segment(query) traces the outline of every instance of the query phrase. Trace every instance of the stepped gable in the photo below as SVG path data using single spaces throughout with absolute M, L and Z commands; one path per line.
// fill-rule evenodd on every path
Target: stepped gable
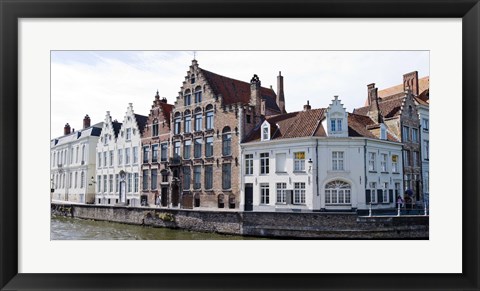
M 206 79 L 214 93 L 222 96 L 223 102 L 226 105 L 237 103 L 239 102 L 247 105 L 250 101 L 251 92 L 250 87 L 250 83 L 234 79 L 217 74 L 201 68 L 203 75 Z M 266 101 L 266 108 L 276 111 L 281 112 L 276 102 L 276 94 L 272 89 L 261 87 L 261 94 L 262 98 Z

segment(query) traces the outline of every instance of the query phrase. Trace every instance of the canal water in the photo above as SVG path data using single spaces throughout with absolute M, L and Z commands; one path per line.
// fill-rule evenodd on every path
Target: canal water
M 144 227 L 136 225 L 130 225 L 111 222 L 79 219 L 51 215 L 51 240 L 238 240 L 259 239 L 240 236 L 226 235 L 207 233 L 194 232 L 164 228 L 160 228 Z

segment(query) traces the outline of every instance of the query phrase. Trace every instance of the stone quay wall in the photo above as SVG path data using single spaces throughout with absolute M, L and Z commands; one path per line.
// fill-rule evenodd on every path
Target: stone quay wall
M 322 212 L 306 213 L 221 211 L 211 211 L 155 208 L 72 204 L 59 204 L 51 203 L 51 214 L 86 219 L 107 221 L 153 227 L 163 227 L 202 232 L 276 238 L 325 239 L 429 239 L 429 216 L 375 216 L 369 217 L 359 216 L 355 213 L 326 213 Z

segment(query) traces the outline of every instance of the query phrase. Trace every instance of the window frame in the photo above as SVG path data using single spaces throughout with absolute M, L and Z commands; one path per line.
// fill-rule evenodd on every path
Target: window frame
M 260 191 L 260 205 L 269 205 L 270 203 L 269 183 L 259 183 Z
M 263 152 L 265 153 L 260 153 L 260 175 L 268 175 L 269 173 L 269 153 L 267 152 Z

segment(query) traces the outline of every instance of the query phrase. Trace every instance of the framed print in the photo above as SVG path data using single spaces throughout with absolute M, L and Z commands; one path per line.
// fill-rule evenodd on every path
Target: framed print
M 109 290 L 208 290 L 213 289 L 360 290 L 479 289 L 478 192 L 478 132 L 479 8 L 478 1 L 395 1 L 359 1 L 355 2 L 309 1 L 299 3 L 293 1 L 242 3 L 231 1 L 150 1 L 139 3 L 132 1 L 56 1 L 1 1 L 1 117 L 0 121 L 1 199 L 0 287 L 4 290 L 52 289 Z M 225 66 L 233 59 L 241 60 L 232 71 L 240 71 L 247 63 L 269 58 L 275 60 L 270 67 L 293 61 L 289 52 L 303 52 L 303 58 L 291 70 L 314 65 L 312 52 L 323 51 L 428 51 L 428 74 L 434 97 L 430 124 L 421 124 L 431 132 L 430 203 L 427 236 L 420 235 L 421 240 L 392 239 L 388 240 L 273 240 L 237 241 L 203 240 L 135 241 L 99 241 L 64 240 L 50 235 L 51 200 L 70 200 L 55 188 L 69 177 L 51 179 L 48 165 L 52 164 L 50 154 L 53 131 L 55 102 L 65 102 L 70 89 L 81 103 L 83 95 L 107 94 L 103 92 L 82 92 L 80 87 L 68 86 L 60 92 L 52 81 L 60 76 L 67 80 L 79 80 L 78 76 L 67 70 L 59 72 L 58 65 L 72 63 L 60 53 L 73 51 L 140 52 L 170 51 L 194 55 L 184 84 L 195 84 L 208 78 L 216 91 L 226 79 L 209 71 L 196 75 L 196 64 L 209 56 Z M 113 187 L 120 180 L 118 196 L 74 196 L 76 204 L 88 199 L 102 211 L 116 204 L 132 206 L 129 211 L 148 205 L 155 207 L 177 202 L 176 196 L 161 196 L 155 191 L 132 199 L 125 189 L 144 187 L 139 169 L 137 176 L 127 171 L 79 174 L 79 188 Z M 265 156 L 256 155 L 263 141 L 269 141 L 289 123 L 279 117 L 290 104 L 280 98 L 276 104 L 265 104 L 264 112 L 278 105 L 278 119 L 265 119 L 252 141 L 261 143 L 244 148 L 245 158 L 266 172 Z M 254 185 L 260 199 L 247 207 L 236 195 L 215 196 L 214 208 L 231 208 L 274 209 L 272 191 L 259 177 L 245 177 L 245 182 Z M 338 203 L 349 204 L 352 184 L 330 179 L 309 210 L 339 210 Z M 275 202 L 308 205 L 309 196 L 304 190 L 313 180 L 305 175 L 305 181 L 277 183 Z M 395 204 L 398 200 L 389 195 L 390 184 L 379 179 L 377 183 L 369 183 L 368 201 L 359 206 L 368 218 L 373 203 Z M 192 143 L 181 142 L 192 156 L 201 155 L 203 143 L 193 140 L 201 124 L 193 110 L 179 121 L 191 129 Z M 126 161 L 149 157 L 149 150 L 118 151 L 92 154 L 92 158 L 113 167 L 113 155 Z M 341 113 L 324 128 L 342 134 L 343 117 L 339 98 L 333 94 L 320 106 L 329 107 L 329 114 Z M 179 102 L 185 106 L 210 99 L 203 84 L 190 90 L 182 87 Z M 292 167 L 299 171 L 319 168 L 309 151 L 292 150 Z M 181 178 L 190 177 L 192 190 L 208 179 L 200 174 L 203 169 L 192 157 L 191 169 L 183 165 Z M 242 129 L 232 128 L 211 132 L 222 144 L 222 153 L 231 151 L 229 140 Z M 315 87 L 334 87 L 335 81 L 322 82 L 321 77 L 313 74 L 289 81 Z M 403 91 L 423 95 L 417 89 L 425 79 L 414 74 L 405 74 Z M 344 153 L 334 150 L 325 162 L 330 172 L 344 169 Z M 159 210 L 139 221 L 144 225 L 174 221 L 171 215 Z M 243 162 L 227 158 L 212 161 L 211 166 L 224 178 L 232 170 L 225 166 Z M 411 204 L 415 186 L 413 174 L 397 181 Z M 234 81 L 229 88 L 239 89 L 245 84 L 252 90 L 265 76 L 257 71 L 246 82 Z M 198 193 L 181 202 L 192 208 L 199 207 L 208 197 Z M 348 71 L 354 64 L 337 59 L 330 67 L 331 72 Z M 398 131 L 416 141 L 418 133 L 404 124 Z M 375 172 L 376 153 L 365 155 L 365 166 L 373 161 L 367 172 Z M 362 57 L 366 64 L 363 70 L 374 70 L 368 62 L 383 61 L 378 57 Z M 129 141 L 139 127 L 117 133 Z M 131 117 L 142 123 L 129 104 L 124 123 Z M 369 124 L 368 129 L 382 136 L 381 117 L 377 126 Z M 88 112 L 82 112 L 83 129 L 91 127 Z M 368 100 L 375 100 L 375 83 L 368 86 Z M 111 73 L 113 86 L 122 87 L 126 83 Z M 394 163 L 403 157 L 394 147 L 382 155 L 395 153 Z M 146 80 L 154 71 L 143 70 L 134 72 Z M 205 105 L 205 121 L 217 109 Z M 222 178 L 220 187 L 230 190 L 232 181 Z M 61 214 L 72 210 L 61 205 L 53 209 Z M 277 78 L 282 84 L 276 91 L 283 93 L 283 70 Z M 108 146 L 108 136 L 100 136 L 100 146 Z M 151 171 L 144 175 L 152 182 L 158 173 Z M 320 98 L 308 92 L 312 106 Z M 145 117 L 145 124 L 152 123 L 152 132 L 161 130 Z M 242 59 L 255 52 L 264 57 Z M 96 72 L 91 71 L 89 82 L 96 82 Z M 80 107 L 79 103 L 66 102 L 65 107 Z M 99 98 L 91 106 L 104 107 Z M 65 133 L 71 134 L 70 127 L 61 125 Z M 308 127 L 307 118 L 293 123 L 301 123 Z M 159 142 L 157 158 L 163 159 Z M 357 182 L 366 187 L 365 176 Z M 191 63 L 176 65 L 185 70 Z M 121 99 L 114 94 L 104 100 Z M 281 160 L 283 152 L 276 152 L 275 157 Z M 282 173 L 281 162 L 274 168 Z M 316 223 L 312 214 L 309 226 Z M 168 70 L 162 78 L 174 74 Z M 165 58 L 173 61 L 175 53 Z M 303 111 L 311 110 L 307 102 Z M 160 59 L 166 56 L 150 53 Z M 109 63 L 119 65 L 112 57 Z M 348 88 L 352 81 L 341 85 Z M 378 192 L 377 184 L 385 188 Z M 232 53 L 223 58 L 224 51 Z M 183 150 L 182 157 L 190 159 Z

